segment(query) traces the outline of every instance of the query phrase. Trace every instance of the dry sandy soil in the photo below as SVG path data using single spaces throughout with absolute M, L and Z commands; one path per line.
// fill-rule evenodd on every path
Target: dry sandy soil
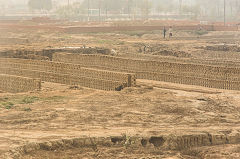
M 128 136 L 190 135 L 205 133 L 216 133 L 227 132 L 234 133 L 239 132 L 240 105 L 238 101 L 240 97 L 239 93 L 235 91 L 222 91 L 211 89 L 199 88 L 188 86 L 148 81 L 137 81 L 141 84 L 135 88 L 128 88 L 120 92 L 107 92 L 82 88 L 71 88 L 70 86 L 48 83 L 43 83 L 43 90 L 39 92 L 34 92 L 23 94 L 1 94 L 1 112 L 0 145 L 1 153 L 16 146 L 23 145 L 32 142 L 40 142 L 64 138 L 72 138 L 84 136 L 91 137 L 100 136 L 120 136 L 124 134 Z M 222 150 L 224 146 L 217 146 L 209 148 L 197 148 L 197 150 L 173 151 L 169 152 L 154 148 L 126 148 L 119 146 L 107 148 L 100 146 L 99 150 L 102 157 L 109 158 L 127 158 L 154 157 L 159 158 L 175 156 L 176 158 L 180 158 L 186 155 L 201 157 L 211 158 L 211 156 L 220 156 L 237 159 L 240 151 L 239 146 L 233 145 L 234 146 L 227 145 L 227 155 Z M 87 157 L 94 158 L 95 152 L 92 148 L 83 148 L 66 149 L 62 149 L 48 152 L 43 150 L 27 154 L 24 158 L 45 158 L 46 156 L 50 158 L 78 158 Z
M 131 137 L 169 136 L 177 136 L 207 134 L 240 134 L 240 96 L 239 91 L 232 91 L 212 89 L 194 86 L 190 86 L 145 80 L 137 80 L 137 87 L 124 89 L 120 92 L 110 92 L 44 82 L 42 90 L 28 93 L 12 94 L 0 92 L 0 156 L 17 147 L 31 143 L 40 143 L 55 140 L 79 138 L 83 137 L 88 138 L 96 137 L 125 136 L 126 141 Z M 239 32 L 207 32 L 202 35 L 193 31 L 175 31 L 173 39 L 162 39 L 161 31 L 143 32 L 145 31 L 108 33 L 66 34 L 55 31 L 37 30 L 33 31 L 25 30 L 4 30 L 0 35 L 2 39 L 10 37 L 28 39 L 24 42 L 4 43 L 0 45 L 1 50 L 21 49 L 36 49 L 60 47 L 100 47 L 109 48 L 114 56 L 134 58 L 175 60 L 187 59 L 204 60 L 202 59 L 235 60 L 240 59 L 240 51 L 232 49 L 231 45 L 239 45 Z M 224 144 L 182 148 L 178 150 L 163 149 L 152 145 L 145 147 L 135 146 L 131 143 L 122 143 L 114 145 L 94 145 L 86 147 L 60 147 L 56 149 L 42 149 L 34 151 L 27 151 L 16 157 L 26 159 L 34 158 L 38 159 L 45 158 L 72 158 L 76 159 L 107 158 L 139 158 L 143 159 L 178 158 L 217 158 L 240 158 L 240 146 L 236 144 Z M 228 50 L 222 50 L 215 44 L 225 44 Z M 209 48 L 206 46 L 214 46 Z

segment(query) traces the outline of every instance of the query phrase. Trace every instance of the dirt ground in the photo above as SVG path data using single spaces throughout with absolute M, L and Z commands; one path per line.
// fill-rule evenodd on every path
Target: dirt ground
M 13 94 L 0 92 L 0 156 L 9 151 L 23 145 L 67 138 L 88 137 L 129 136 L 147 137 L 156 136 L 177 136 L 207 134 L 240 134 L 240 128 L 240 96 L 239 91 L 222 90 L 145 80 L 137 80 L 137 87 L 127 88 L 119 92 L 110 92 L 91 89 L 44 82 L 42 84 L 42 90 L 25 93 Z M 48 48 L 71 47 L 91 47 L 106 48 L 111 50 L 111 55 L 116 56 L 141 59 L 149 59 L 173 61 L 190 60 L 200 61 L 204 60 L 231 61 L 238 63 L 240 59 L 240 32 L 208 32 L 186 31 L 174 31 L 173 38 L 162 39 L 162 31 L 140 31 L 105 33 L 68 34 L 50 30 L 30 30 L 26 29 L 16 30 L 0 30 L 0 39 L 10 42 L 0 42 L 0 50 L 3 51 L 16 49 L 33 50 Z M 149 158 L 153 159 L 168 158 L 208 158 L 229 158 L 240 158 L 240 148 L 238 144 L 224 144 L 186 148 L 179 150 L 166 150 L 154 147 L 138 147 L 130 146 L 126 148 L 124 144 L 120 145 L 91 147 L 60 148 L 53 151 L 43 149 L 25 153 L 18 158 L 28 159 L 33 158 L 39 159 L 44 158 L 72 158 L 76 159 L 107 158 L 139 158 L 144 159 Z M 14 42 L 11 38 L 15 38 Z
M 210 90 L 205 88 L 163 83 L 161 82 L 143 81 L 139 81 L 140 85 L 135 88 L 128 88 L 120 92 L 107 92 L 82 88 L 72 89 L 68 86 L 49 83 L 43 83 L 43 90 L 39 92 L 34 92 L 23 94 L 1 94 L 1 109 L 0 148 L 2 152 L 12 148 L 32 142 L 46 141 L 55 139 L 66 138 L 71 138 L 85 136 L 116 136 L 124 134 L 131 136 L 178 135 L 205 133 L 217 133 L 226 131 L 235 132 L 239 132 L 239 120 L 240 116 L 239 93 L 235 91 Z M 143 156 L 162 157 L 181 156 L 186 154 L 177 152 L 165 152 L 155 149 L 151 150 L 127 149 L 120 147 L 113 147 L 109 148 L 100 147 L 100 151 L 108 158 L 138 158 Z M 45 158 L 44 155 L 51 156 L 48 158 L 61 158 L 61 153 L 66 155 L 62 158 L 70 158 L 94 157 L 95 152 L 90 148 L 90 152 L 80 153 L 86 150 L 68 150 L 58 153 L 59 150 L 52 152 L 50 151 L 30 153 L 24 158 L 31 156 L 35 158 Z M 220 152 L 221 146 L 210 149 L 216 153 Z M 228 151 L 233 150 L 233 154 L 232 158 L 237 155 L 234 153 L 236 145 Z M 212 151 L 205 154 L 212 155 Z M 109 152 L 113 151 L 113 156 Z M 157 156 L 155 153 L 161 153 Z
M 224 146 L 217 146 L 211 147 L 209 150 L 209 147 L 204 147 L 200 149 L 194 149 L 186 151 L 180 152 L 182 153 L 176 152 L 164 152 L 160 150 L 149 150 L 147 151 L 143 149 L 128 149 L 120 147 L 110 147 L 112 148 L 106 147 L 102 147 L 99 149 L 100 153 L 97 157 L 102 158 L 108 158 L 113 159 L 117 158 L 122 159 L 126 158 L 137 159 L 158 159 L 167 158 L 171 159 L 186 158 L 191 159 L 197 158 L 214 159 L 218 159 L 222 158 L 227 159 L 239 158 L 240 157 L 239 153 L 240 147 L 236 145 L 228 145 Z M 25 159 L 36 158 L 55 158 L 53 159 L 62 158 L 84 158 L 82 159 L 96 158 L 96 153 L 90 148 L 86 148 L 82 149 L 75 149 L 58 151 L 47 153 L 45 152 L 47 151 L 37 151 L 36 153 L 27 155 L 26 154 Z M 88 156 L 93 156 L 91 157 Z

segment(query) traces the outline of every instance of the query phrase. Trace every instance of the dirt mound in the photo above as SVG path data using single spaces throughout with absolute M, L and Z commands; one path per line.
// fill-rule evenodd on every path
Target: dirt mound
M 140 53 L 152 55 L 170 56 L 178 57 L 182 57 L 186 58 L 191 57 L 191 54 L 187 53 L 188 52 L 176 50 L 172 48 L 168 48 L 168 47 L 162 44 L 161 45 L 157 44 L 145 44 L 140 43 L 135 45 L 135 47 L 139 48 L 138 49 L 139 54 Z
M 206 134 L 208 133 L 177 136 L 172 135 L 166 136 L 157 136 L 145 137 L 129 136 L 123 133 L 122 136 L 106 137 L 88 137 L 69 139 L 65 139 L 46 142 L 38 143 L 30 143 L 12 150 L 11 150 L 2 156 L 6 158 L 10 157 L 26 159 L 33 158 L 37 159 L 46 158 L 105 158 L 113 159 L 116 158 L 140 158 L 159 159 L 167 157 L 173 157 L 196 156 L 200 157 L 207 156 L 212 156 L 213 152 L 207 152 L 205 147 L 201 146 L 207 146 L 209 150 L 216 150 L 216 148 L 212 149 L 211 147 L 215 145 L 236 144 L 239 138 L 238 134 L 233 135 L 230 131 L 228 135 L 220 134 Z M 231 154 L 234 156 L 239 156 L 240 154 L 238 146 L 234 148 L 235 152 Z M 220 146 L 216 146 L 217 150 L 221 151 L 222 148 Z M 226 155 L 223 152 L 221 156 L 219 152 L 218 158 Z M 168 153 L 169 150 L 172 150 L 171 154 Z M 231 146 L 228 150 L 232 150 Z M 228 138 L 231 140 L 226 140 Z
M 65 139 L 46 142 L 38 143 L 30 143 L 26 145 L 16 148 L 10 151 L 3 155 L 4 158 L 19 158 L 26 159 L 33 158 L 37 159 L 46 158 L 71 158 L 75 159 L 80 158 L 107 158 L 111 159 L 118 158 L 140 158 L 159 159 L 167 157 L 176 157 L 183 158 L 189 156 L 201 158 L 221 157 L 226 156 L 226 153 L 221 153 L 221 151 L 224 151 L 224 145 L 229 143 L 234 144 L 238 143 L 238 133 L 236 136 L 232 136 L 231 132 L 228 132 L 228 135 L 214 134 L 197 134 L 178 136 L 162 136 L 140 137 L 132 137 L 122 133 L 122 136 L 108 137 L 88 137 L 69 139 Z M 228 154 L 235 158 L 240 157 L 239 145 L 232 146 L 228 145 Z M 170 154 L 169 154 L 168 150 L 172 150 Z M 213 146 L 215 145 L 221 145 L 219 146 Z M 225 140 L 228 138 L 229 140 Z

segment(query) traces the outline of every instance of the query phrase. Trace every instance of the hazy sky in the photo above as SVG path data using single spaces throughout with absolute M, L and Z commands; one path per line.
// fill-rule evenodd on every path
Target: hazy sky
M 29 0 L 0 0 L 0 4 L 14 4 L 12 3 L 17 4 L 27 4 Z M 68 3 L 68 0 L 52 0 L 52 1 L 56 1 L 60 3 Z M 80 2 L 84 1 L 82 0 L 69 0 L 71 3 L 73 2 L 77 2 L 75 1 Z
M 3 4 L 14 4 L 12 3 L 17 4 L 27 4 L 28 0 L 0 0 L 0 3 Z

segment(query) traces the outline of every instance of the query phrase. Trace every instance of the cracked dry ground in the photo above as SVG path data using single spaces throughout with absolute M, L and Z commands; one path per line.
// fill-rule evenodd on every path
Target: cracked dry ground
M 86 136 L 110 136 L 126 134 L 130 136 L 173 135 L 183 135 L 199 133 L 239 132 L 240 128 L 239 123 L 240 113 L 239 92 L 209 89 L 199 87 L 198 92 L 196 86 L 187 86 L 189 90 L 186 90 L 186 86 L 174 84 L 175 89 L 165 89 L 173 84 L 149 81 L 137 81 L 141 84 L 134 88 L 127 88 L 120 92 L 110 92 L 95 90 L 84 88 L 71 87 L 63 85 L 50 83 L 43 83 L 43 90 L 39 92 L 34 92 L 19 94 L 12 94 L 0 93 L 0 155 L 13 148 L 31 142 L 42 142 L 56 139 Z M 127 149 L 119 147 L 113 147 L 109 148 L 99 147 L 103 158 L 163 158 L 167 157 L 178 158 L 239 158 L 240 152 L 240 145 L 219 145 L 221 146 L 203 147 L 178 152 L 176 151 L 162 151 L 158 149 Z M 76 149 L 47 152 L 40 150 L 36 152 L 28 154 L 22 158 L 94 158 L 94 151 L 90 148 L 84 148 L 80 150 Z M 164 84 L 165 90 L 161 87 Z

